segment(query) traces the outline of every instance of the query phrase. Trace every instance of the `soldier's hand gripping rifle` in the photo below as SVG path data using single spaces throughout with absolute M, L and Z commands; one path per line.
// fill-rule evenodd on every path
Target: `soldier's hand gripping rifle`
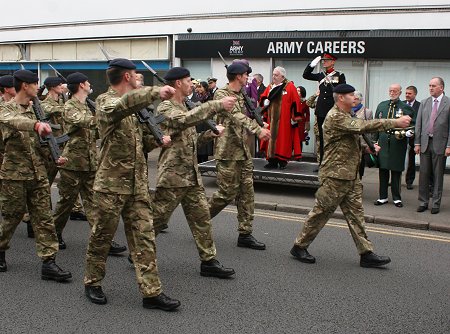
M 145 61 L 141 61 L 143 65 L 147 68 L 158 81 L 163 84 L 167 84 L 166 80 L 165 80 L 159 76 L 155 70 L 148 65 Z M 218 131 L 216 123 L 212 120 L 205 120 L 204 122 L 208 127 L 211 131 L 217 135 L 219 135 L 219 131 Z M 185 101 L 184 101 L 189 111 L 190 110 L 195 109 L 196 105 L 186 97 Z
M 92 114 L 95 115 L 96 107 L 96 105 L 94 101 L 88 98 L 86 98 L 86 103 Z M 57 76 L 65 82 L 67 82 L 66 78 L 57 70 L 50 64 L 47 65 L 54 71 Z M 66 102 L 66 98 L 64 98 L 65 103 Z M 64 93 L 63 96 L 65 97 Z
M 163 145 L 163 138 L 164 134 L 159 126 L 159 124 L 165 120 L 164 115 L 155 116 L 152 109 L 145 108 L 135 113 L 136 117 L 141 124 L 145 124 L 152 134 L 156 141 L 159 145 Z M 111 58 L 107 52 L 102 46 L 103 45 L 99 44 L 98 45 L 101 51 L 104 55 L 109 62 Z
M 70 137 L 66 134 L 56 137 L 51 133 L 43 138 L 39 136 L 41 145 L 46 145 L 49 147 L 53 161 L 57 163 L 61 156 L 61 152 L 58 146 L 68 141 Z M 62 129 L 60 125 L 51 124 L 45 117 L 40 104 L 38 97 L 34 97 L 32 101 L 33 103 L 32 107 L 35 115 L 38 121 L 48 123 L 53 130 L 57 130 Z
M 267 108 L 270 105 L 266 104 L 263 109 L 259 106 L 255 108 L 252 101 L 248 95 L 244 88 L 241 89 L 241 94 L 242 94 L 244 98 L 244 102 L 247 108 L 247 109 L 256 121 L 261 127 L 264 127 L 264 123 L 262 115 L 263 110 Z M 218 50 L 218 55 L 219 55 L 224 64 L 225 68 L 228 68 L 228 65 L 219 51 Z

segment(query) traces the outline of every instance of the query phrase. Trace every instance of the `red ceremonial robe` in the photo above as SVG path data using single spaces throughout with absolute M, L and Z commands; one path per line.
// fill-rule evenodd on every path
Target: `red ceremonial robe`
M 281 84 L 285 85 L 281 94 L 272 98 L 270 94 L 272 87 L 277 87 L 272 84 L 269 85 L 260 97 L 260 105 L 263 106 L 265 99 L 270 99 L 270 104 L 267 110 L 266 119 L 272 136 L 269 142 L 261 142 L 260 151 L 266 152 L 267 159 L 272 158 L 277 158 L 284 161 L 300 159 L 301 155 L 301 148 L 299 139 L 294 146 L 294 133 L 299 130 L 292 127 L 291 121 L 293 117 L 300 109 L 300 99 L 295 86 L 291 81 L 286 80 Z

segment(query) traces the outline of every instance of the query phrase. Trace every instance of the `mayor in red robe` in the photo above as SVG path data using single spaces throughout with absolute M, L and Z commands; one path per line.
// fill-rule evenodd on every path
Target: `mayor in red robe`
M 298 114 L 300 110 L 300 99 L 295 85 L 290 81 L 286 79 L 286 70 L 281 67 L 276 67 L 273 71 L 272 82 L 261 95 L 260 100 L 260 106 L 267 106 L 265 116 L 272 136 L 269 142 L 261 142 L 260 151 L 265 151 L 268 162 L 264 167 L 267 169 L 274 169 L 280 167 L 280 169 L 285 169 L 289 160 L 298 160 L 301 156 L 301 149 L 300 142 L 294 144 L 294 133 L 299 130 L 292 126 L 298 122 L 293 120 L 293 116 Z

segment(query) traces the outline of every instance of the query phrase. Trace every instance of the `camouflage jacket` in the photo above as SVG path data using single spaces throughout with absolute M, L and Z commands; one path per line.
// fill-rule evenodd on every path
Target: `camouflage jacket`
M 323 125 L 324 147 L 324 155 L 322 163 L 319 170 L 319 177 L 328 177 L 346 180 L 355 180 L 357 177 L 362 150 L 361 149 L 360 134 L 368 132 L 372 132 L 383 131 L 394 127 L 394 120 L 364 120 L 356 118 L 352 118 L 350 113 L 340 110 L 335 104 L 332 109 L 328 112 Z
M 157 187 L 167 188 L 190 187 L 188 186 L 202 185 L 201 176 L 198 169 L 197 154 L 197 147 L 214 138 L 211 130 L 205 131 L 199 134 L 194 126 L 200 123 L 205 119 L 211 118 L 217 111 L 223 110 L 222 105 L 219 101 L 209 101 L 189 111 L 184 104 L 172 100 L 162 102 L 158 107 L 158 112 L 166 117 L 166 121 L 161 124 L 161 127 L 167 135 L 171 136 L 172 143 L 170 147 L 163 147 L 159 157 L 158 166 Z
M 229 113 L 222 113 L 216 116 L 216 120 L 217 124 L 222 124 L 225 128 L 224 135 L 215 139 L 215 152 L 214 157 L 218 160 L 242 160 L 253 159 L 250 150 L 247 144 L 248 132 L 258 135 L 261 131 L 261 127 L 253 120 L 246 116 L 246 109 L 243 95 L 239 92 L 232 91 L 228 85 L 223 88 L 217 90 L 214 96 L 215 101 L 227 96 L 232 96 L 237 98 L 237 101 L 233 110 Z
M 63 117 L 64 109 L 64 103 L 59 101 L 55 100 L 48 94 L 44 101 L 41 102 L 41 108 L 44 113 L 46 118 L 48 118 L 50 123 L 54 124 L 61 125 L 61 130 L 53 130 L 53 136 L 61 136 L 65 130 L 65 126 Z
M 83 104 L 73 96 L 72 98 L 65 103 L 65 110 L 63 116 L 67 132 L 70 138 L 66 144 L 62 156 L 69 160 L 60 168 L 77 171 L 97 171 L 97 157 L 96 140 L 98 136 L 96 120 L 95 119 L 86 103 Z
M 153 101 L 159 97 L 160 87 L 144 87 L 146 88 L 131 91 L 120 97 L 111 87 L 106 93 L 100 95 L 96 101 L 96 111 L 97 123 L 101 141 L 100 156 L 98 162 L 98 167 L 94 184 L 94 190 L 99 192 L 134 195 L 141 194 L 148 196 L 148 170 L 143 148 L 143 128 L 139 124 L 137 119 L 133 114 L 149 105 Z
M 30 132 L 34 127 L 36 120 L 33 112 L 31 106 L 25 109 L 13 100 L 4 105 L 1 115 L 1 126 L 3 138 L 5 145 L 5 151 L 3 163 L 0 172 L 0 178 L 10 180 L 47 180 L 47 174 L 42 156 L 40 153 L 41 147 L 40 141 L 36 132 Z

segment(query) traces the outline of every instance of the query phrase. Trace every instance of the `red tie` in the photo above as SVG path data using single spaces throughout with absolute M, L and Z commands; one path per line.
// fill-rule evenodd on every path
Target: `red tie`
M 433 105 L 431 114 L 429 122 L 428 130 L 428 134 L 432 136 L 434 131 L 434 125 L 437 115 L 438 107 L 438 103 L 439 103 L 438 99 L 434 99 L 434 103 Z

